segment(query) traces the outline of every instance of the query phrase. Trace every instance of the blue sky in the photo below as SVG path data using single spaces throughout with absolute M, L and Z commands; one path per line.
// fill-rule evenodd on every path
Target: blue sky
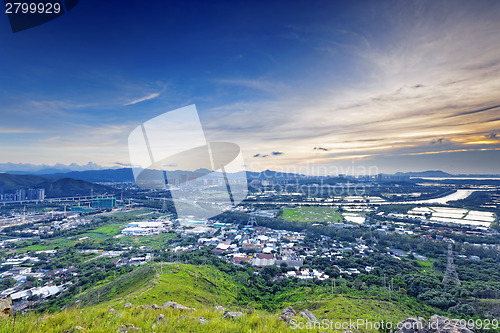
M 230 141 L 240 144 L 249 168 L 253 170 L 274 169 L 291 171 L 361 173 L 367 170 L 385 172 L 439 169 L 456 173 L 500 173 L 500 21 L 500 3 L 496 1 L 234 1 L 96 1 L 84 0 L 66 15 L 38 27 L 12 34 L 6 15 L 0 16 L 0 115 L 0 163 L 64 164 L 93 162 L 105 166 L 128 165 L 127 136 L 137 125 L 165 112 L 196 103 L 208 139 Z

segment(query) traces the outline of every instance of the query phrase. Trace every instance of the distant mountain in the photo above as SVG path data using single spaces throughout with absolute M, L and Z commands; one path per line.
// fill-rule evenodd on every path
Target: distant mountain
M 438 170 L 428 170 L 430 171 L 414 172 L 398 172 L 394 175 L 403 175 L 413 177 L 453 177 L 454 175 Z
M 30 174 L 39 175 L 59 173 L 69 172 L 74 171 L 97 170 L 107 169 L 107 168 L 91 162 L 88 163 L 83 165 L 72 163 L 68 165 L 62 164 L 49 165 L 43 164 L 40 165 L 23 163 L 0 163 L 0 172 L 4 172 L 12 174 Z
M 54 179 L 48 177 L 44 177 L 33 175 L 15 175 L 3 173 L 0 173 L 0 193 L 12 193 L 19 189 L 34 188 L 39 184 L 45 182 L 53 181 Z
M 46 197 L 51 198 L 74 196 L 88 196 L 92 194 L 98 194 L 113 193 L 115 190 L 109 187 L 97 184 L 93 184 L 82 180 L 78 180 L 69 178 L 64 178 L 53 181 L 49 181 L 38 184 L 36 188 L 44 188 Z
M 86 181 L 67 178 L 58 179 L 52 176 L 44 177 L 33 175 L 15 175 L 3 173 L 0 173 L 0 193 L 13 193 L 17 190 L 21 189 L 36 188 L 44 188 L 46 197 L 82 196 L 86 196 L 92 193 L 97 194 L 111 193 L 115 190 L 106 186 L 91 183 Z
M 50 176 L 63 178 L 70 178 L 82 180 L 89 182 L 133 182 L 134 178 L 133 173 L 131 168 L 122 168 L 118 169 L 91 170 L 83 171 L 74 171 L 70 172 L 60 173 L 51 174 Z

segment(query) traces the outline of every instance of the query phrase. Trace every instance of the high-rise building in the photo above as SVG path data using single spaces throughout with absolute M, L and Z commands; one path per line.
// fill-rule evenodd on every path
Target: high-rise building
M 92 208 L 103 209 L 108 208 L 112 208 L 116 207 L 116 198 L 112 197 L 110 198 L 100 198 L 92 199 Z
M 45 197 L 45 190 L 43 189 L 28 189 L 27 191 L 27 195 L 26 199 L 29 200 L 34 200 L 43 201 Z

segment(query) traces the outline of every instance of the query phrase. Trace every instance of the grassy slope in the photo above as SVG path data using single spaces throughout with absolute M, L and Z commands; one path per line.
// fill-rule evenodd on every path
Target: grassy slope
M 0 323 L 0 332 L 62 332 L 80 325 L 88 332 L 113 332 L 121 325 L 130 323 L 146 332 L 290 332 L 297 331 L 289 328 L 277 319 L 279 311 L 275 314 L 263 311 L 257 311 L 236 305 L 238 292 L 243 287 L 211 266 L 196 266 L 180 264 L 149 264 L 141 267 L 108 283 L 100 285 L 80 295 L 73 305 L 60 312 L 49 314 L 48 318 L 37 321 L 43 315 L 34 313 L 16 316 L 15 323 L 12 316 Z M 283 308 L 291 304 L 297 311 L 308 308 L 321 320 L 326 319 L 341 322 L 361 318 L 372 321 L 389 320 L 396 322 L 410 316 L 421 315 L 425 312 L 420 304 L 403 301 L 398 304 L 368 298 L 349 295 L 332 295 L 316 290 L 299 288 L 276 296 L 276 301 Z M 154 310 L 150 309 L 123 310 L 124 303 L 131 302 L 134 306 L 146 304 L 162 304 L 168 301 L 173 301 L 198 309 L 192 313 L 183 313 L 169 309 Z M 222 305 L 227 308 L 245 313 L 244 318 L 235 321 L 221 319 L 222 315 L 214 310 L 214 305 Z M 194 319 L 178 317 L 181 315 L 192 317 L 204 317 L 212 321 L 203 325 Z M 166 322 L 155 325 L 155 318 L 161 313 L 166 316 Z M 111 308 L 118 310 L 118 315 L 107 314 L 106 311 Z M 319 328 L 308 332 L 320 332 Z
M 210 266 L 196 266 L 180 264 L 166 264 L 145 265 L 108 283 L 96 287 L 79 296 L 81 305 L 92 305 L 104 302 L 110 306 L 123 307 L 123 304 L 130 301 L 135 305 L 150 304 L 156 303 L 160 305 L 167 301 L 175 301 L 184 305 L 194 307 L 209 305 L 223 305 L 228 306 L 236 303 L 237 292 L 241 287 L 230 278 L 225 276 L 221 272 Z

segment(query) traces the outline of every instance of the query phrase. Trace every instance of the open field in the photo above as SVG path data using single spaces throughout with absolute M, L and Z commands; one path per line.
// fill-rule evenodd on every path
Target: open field
M 303 206 L 295 208 L 284 208 L 282 216 L 285 220 L 303 222 L 341 222 L 342 218 L 338 212 L 334 208 L 328 207 L 316 207 Z
M 474 225 L 488 227 L 495 221 L 495 217 L 494 213 L 490 212 L 476 211 L 458 208 L 438 207 L 416 207 L 408 212 L 409 216 L 422 218 L 430 215 L 429 221 L 432 222 Z

